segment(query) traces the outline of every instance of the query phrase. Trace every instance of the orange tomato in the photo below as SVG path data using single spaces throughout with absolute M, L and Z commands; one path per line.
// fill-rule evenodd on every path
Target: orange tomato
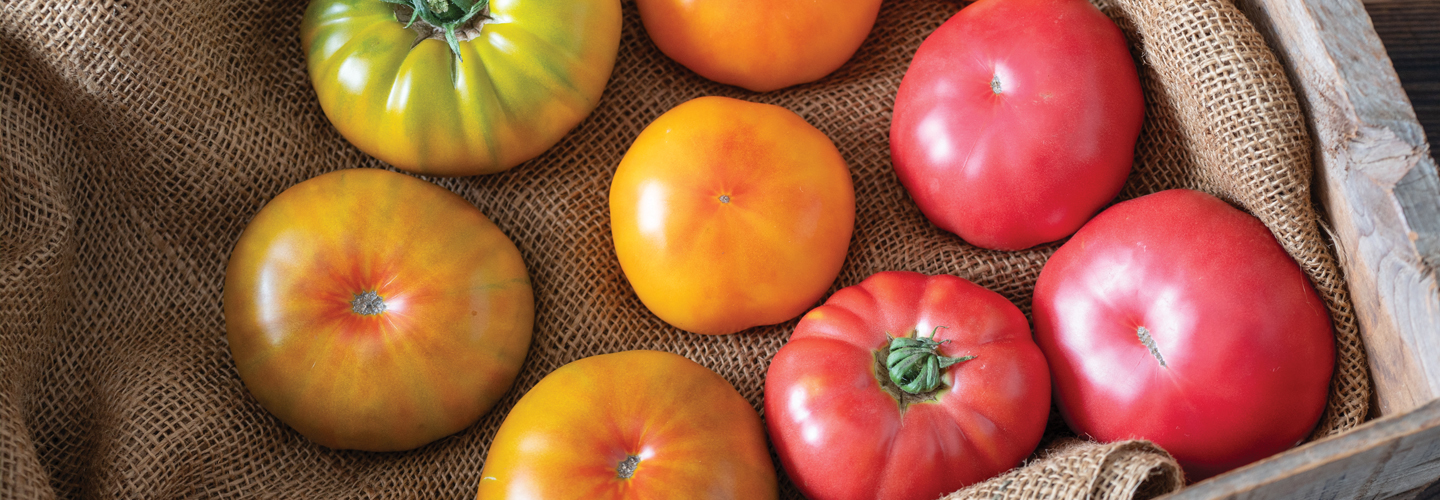
M 817 80 L 839 68 L 855 53 L 872 28 L 881 4 L 880 0 L 835 0 L 820 2 L 809 0 L 636 0 L 643 23 L 650 37 L 666 55 L 699 74 L 714 81 L 763 92 Z
M 588 357 L 563 366 L 541 380 L 513 408 L 490 445 L 480 479 L 477 498 L 486 500 L 567 498 L 597 500 L 699 498 L 762 500 L 778 498 L 776 473 L 766 445 L 764 430 L 756 410 L 723 378 L 695 362 L 674 354 L 654 351 L 631 351 Z
M 718 97 L 703 97 L 682 104 L 659 117 L 640 134 L 619 165 L 609 192 L 612 230 L 620 265 L 642 302 L 660 318 L 678 328 L 702 334 L 724 334 L 795 318 L 816 303 L 837 277 L 854 225 L 854 191 L 848 168 L 831 140 L 796 114 L 781 107 Z
M 476 208 L 450 191 L 409 176 L 382 170 L 360 169 L 328 173 L 290 187 L 265 206 L 245 228 L 228 262 L 223 299 L 228 341 L 240 378 L 262 406 L 309 439 L 331 448 L 385 451 L 415 448 L 472 424 L 509 389 L 528 351 L 533 321 L 533 294 L 525 267 L 514 244 Z

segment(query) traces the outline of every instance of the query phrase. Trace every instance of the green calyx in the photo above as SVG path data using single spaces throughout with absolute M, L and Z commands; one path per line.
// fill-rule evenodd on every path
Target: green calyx
M 934 336 L 943 325 L 934 329 L 928 338 L 914 337 L 891 338 L 889 343 L 886 364 L 891 381 L 902 390 L 911 394 L 924 394 L 935 390 L 942 384 L 942 375 L 945 369 L 958 363 L 973 359 L 977 356 L 966 356 L 957 358 L 943 356 L 938 353 L 938 348 L 948 341 L 935 341 Z
M 465 25 L 477 16 L 481 15 L 488 5 L 489 0 L 382 0 L 382 1 L 411 8 L 412 12 L 406 27 L 413 25 L 419 19 L 439 29 L 456 57 L 463 60 L 459 49 L 458 40 L 455 33 L 456 29 Z

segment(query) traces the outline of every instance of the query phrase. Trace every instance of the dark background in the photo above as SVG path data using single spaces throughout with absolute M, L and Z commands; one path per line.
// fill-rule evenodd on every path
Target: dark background
M 1435 145 L 1440 137 L 1440 0 L 1364 0 L 1364 4 L 1370 15 L 1376 31 L 1384 44 L 1404 88 L 1426 133 L 1432 156 L 1435 156 Z

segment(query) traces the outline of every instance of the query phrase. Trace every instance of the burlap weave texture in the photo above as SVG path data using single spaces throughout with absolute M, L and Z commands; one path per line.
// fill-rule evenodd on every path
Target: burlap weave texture
M 946 496 L 942 500 L 1052 499 L 1069 498 L 1099 500 L 1123 500 L 1151 498 L 1183 487 L 1183 477 L 1178 465 L 1170 455 L 1149 442 L 1132 441 L 1104 444 L 1069 438 L 1051 443 L 1036 459 L 997 477 Z
M 331 451 L 308 442 L 261 409 L 237 377 L 225 343 L 220 297 L 226 260 L 244 225 L 266 201 L 295 183 L 334 169 L 383 166 L 346 143 L 323 116 L 310 87 L 298 38 L 303 2 L 254 1 L 7 0 L 0 8 L 0 498 L 472 497 L 488 442 L 516 399 L 555 367 L 584 356 L 630 349 L 658 349 L 685 355 L 726 377 L 759 409 L 765 370 L 795 322 L 718 338 L 673 330 L 643 308 L 618 268 L 609 231 L 607 192 L 614 167 L 641 129 L 664 111 L 695 96 L 722 95 L 781 105 L 795 111 L 832 138 L 851 167 L 856 190 L 856 229 L 837 289 L 885 269 L 955 274 L 1002 293 L 1027 312 L 1034 281 L 1055 244 L 1016 253 L 976 250 L 925 221 L 889 167 L 888 126 L 895 90 L 919 42 L 963 5 L 955 1 L 889 1 L 856 58 L 821 82 L 759 95 L 705 81 L 662 55 L 645 35 L 633 2 L 626 0 L 623 34 L 615 73 L 595 113 L 547 154 L 494 176 L 433 180 L 474 203 L 515 241 L 528 265 L 536 291 L 536 340 L 515 389 L 475 426 L 416 451 L 388 454 Z M 1310 195 L 1310 145 L 1302 114 L 1279 63 L 1244 17 L 1224 0 L 1103 0 L 1102 7 L 1128 33 L 1141 66 L 1148 110 L 1134 171 L 1122 199 L 1177 186 L 1209 191 L 1259 216 L 1308 272 L 1332 309 L 1339 350 L 1330 406 L 1316 435 L 1339 433 L 1364 419 L 1370 389 L 1356 322 Z M 1178 487 L 1167 454 L 1141 444 L 1099 446 L 1060 439 L 1019 470 L 960 493 L 956 498 L 1042 498 L 1039 488 L 1117 499 Z M 782 497 L 799 496 L 782 480 Z

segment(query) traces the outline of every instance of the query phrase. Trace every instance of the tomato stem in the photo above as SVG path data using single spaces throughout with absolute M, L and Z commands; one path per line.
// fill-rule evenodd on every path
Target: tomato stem
M 456 29 L 463 27 L 478 16 L 483 19 L 489 18 L 483 14 L 488 6 L 489 0 L 382 0 L 382 1 L 411 9 L 410 17 L 407 28 L 414 24 L 417 19 L 423 21 L 441 33 L 457 59 L 464 61 L 459 48 Z
M 928 338 L 914 337 L 906 337 L 890 338 L 886 363 L 891 381 L 902 390 L 911 394 L 924 394 L 935 390 L 942 384 L 942 374 L 945 369 L 959 363 L 973 359 L 977 356 L 951 357 L 943 356 L 938 353 L 938 348 L 950 340 L 940 341 L 933 340 L 939 329 L 948 327 L 937 326 Z
M 1148 348 L 1152 356 L 1156 358 L 1162 367 L 1168 367 L 1155 342 L 1148 329 L 1143 326 L 1139 326 L 1137 330 L 1137 335 L 1142 343 Z
M 617 478 L 622 479 L 630 479 L 633 475 L 640 462 L 640 458 L 634 455 L 626 456 L 626 459 L 621 462 L 617 468 Z
M 372 290 L 356 294 L 350 304 L 352 305 L 352 311 L 363 316 L 377 315 L 385 312 L 388 306 L 376 291 Z

